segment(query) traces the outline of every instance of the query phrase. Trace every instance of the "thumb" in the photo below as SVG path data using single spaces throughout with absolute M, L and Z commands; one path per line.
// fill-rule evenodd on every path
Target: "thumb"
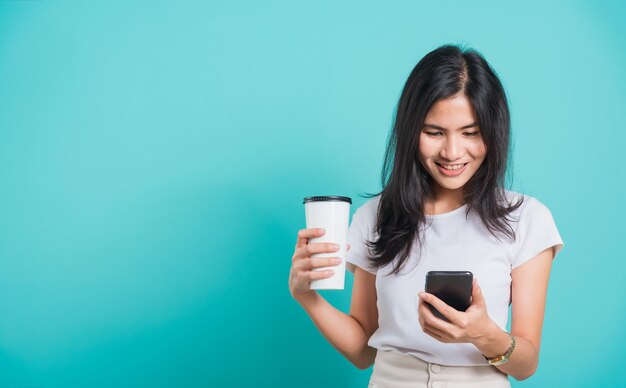
M 473 282 L 472 295 L 472 304 L 478 305 L 482 305 L 481 306 L 485 304 L 483 295 L 480 287 L 476 278 Z

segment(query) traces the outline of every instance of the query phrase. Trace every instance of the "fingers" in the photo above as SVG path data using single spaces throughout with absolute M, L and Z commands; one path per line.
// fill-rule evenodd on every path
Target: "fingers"
M 293 264 L 296 269 L 303 270 L 308 270 L 325 267 L 330 267 L 340 265 L 342 261 L 339 257 L 318 258 L 314 258 L 306 257 L 305 259 L 299 260 Z
M 437 320 L 441 320 L 433 314 L 428 303 L 420 299 L 419 304 L 418 310 L 418 314 L 419 318 L 418 319 L 423 329 L 425 326 L 434 324 Z
M 424 292 L 418 294 L 424 307 L 420 309 L 420 313 L 423 313 L 427 323 L 437 328 L 444 330 L 450 330 L 454 327 L 453 323 L 456 324 L 459 320 L 458 316 L 459 312 L 442 301 L 434 295 Z M 451 322 L 447 322 L 435 316 L 427 306 L 427 303 L 431 305 Z
M 293 258 L 294 261 L 298 258 L 305 258 L 309 257 L 313 254 L 320 253 L 332 253 L 337 252 L 341 249 L 338 244 L 330 243 L 310 243 L 296 249 Z
M 437 329 L 427 325 L 426 327 L 423 327 L 423 331 L 427 334 L 436 339 L 442 342 L 449 342 L 447 338 L 448 338 L 447 334 Z
M 476 305 L 481 306 L 485 303 L 481 288 L 478 284 L 476 277 L 473 282 L 472 289 L 472 305 Z
M 290 279 L 290 288 L 302 291 L 306 291 L 310 290 L 310 282 L 316 280 L 324 279 L 332 277 L 336 271 L 330 270 L 317 271 L 309 270 L 299 270 L 294 267 L 292 267 Z
M 324 271 L 309 271 L 307 274 L 309 281 L 324 279 L 330 277 L 334 275 L 335 271 L 331 270 L 326 270 Z
M 322 228 L 310 228 L 308 229 L 302 229 L 298 231 L 296 247 L 297 248 L 303 247 L 307 245 L 309 239 L 323 236 L 326 231 Z
M 296 289 L 298 293 L 305 291 L 309 291 L 311 281 L 329 278 L 335 274 L 333 267 L 341 264 L 342 260 L 338 257 L 310 257 L 314 255 L 325 256 L 320 254 L 331 253 L 335 253 L 340 251 L 340 245 L 333 243 L 309 243 L 311 239 L 323 236 L 326 231 L 322 228 L 309 228 L 299 230 L 297 236 L 297 240 L 292 262 L 289 284 L 293 296 Z M 348 243 L 347 249 L 351 249 Z
M 450 342 L 451 334 L 455 329 L 453 325 L 444 321 L 432 313 L 430 309 L 429 304 L 420 298 L 418 312 L 419 316 L 418 321 L 423 331 L 430 336 L 442 342 Z

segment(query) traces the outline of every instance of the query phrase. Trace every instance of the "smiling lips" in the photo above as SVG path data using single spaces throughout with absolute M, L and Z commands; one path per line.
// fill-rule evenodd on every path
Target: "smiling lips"
M 439 171 L 444 175 L 450 177 L 454 177 L 460 175 L 465 169 L 468 163 L 456 164 L 445 164 L 437 162 L 434 163 L 437 165 Z

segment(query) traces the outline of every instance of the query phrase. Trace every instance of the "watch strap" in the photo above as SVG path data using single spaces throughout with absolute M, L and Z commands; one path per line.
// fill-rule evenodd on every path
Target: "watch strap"
M 504 355 L 499 356 L 492 358 L 487 358 L 487 357 L 483 355 L 483 357 L 487 360 L 490 365 L 498 366 L 503 364 L 507 362 L 512 354 L 516 344 L 516 340 L 515 336 L 509 334 L 511 338 L 511 343 Z

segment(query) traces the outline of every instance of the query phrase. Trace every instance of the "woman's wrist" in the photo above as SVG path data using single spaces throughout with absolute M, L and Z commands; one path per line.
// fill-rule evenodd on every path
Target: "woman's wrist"
M 506 353 L 511 344 L 511 336 L 505 331 L 501 329 L 491 320 L 483 335 L 472 342 L 483 355 L 488 358 L 492 358 L 503 355 Z
M 319 295 L 316 291 L 312 290 L 309 291 L 297 293 L 293 295 L 294 299 L 301 305 L 301 307 L 307 310 L 313 305 L 317 302 Z

